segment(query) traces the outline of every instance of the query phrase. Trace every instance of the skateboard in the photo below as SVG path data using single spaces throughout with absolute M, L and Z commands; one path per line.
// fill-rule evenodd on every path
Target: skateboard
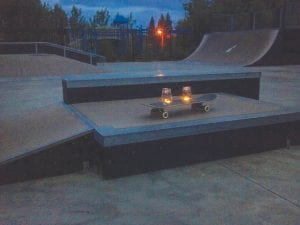
M 210 111 L 210 106 L 206 103 L 208 102 L 216 99 L 217 98 L 217 94 L 209 93 L 211 94 L 204 94 L 194 99 L 189 103 L 183 103 L 181 99 L 177 98 L 175 98 L 171 104 L 167 105 L 163 104 L 162 102 L 158 102 L 147 104 L 142 104 L 144 105 L 151 108 L 151 116 L 158 117 L 165 119 L 169 118 L 169 111 L 177 107 L 179 108 L 184 107 L 190 107 L 192 111 L 199 112 L 203 112 L 205 113 Z

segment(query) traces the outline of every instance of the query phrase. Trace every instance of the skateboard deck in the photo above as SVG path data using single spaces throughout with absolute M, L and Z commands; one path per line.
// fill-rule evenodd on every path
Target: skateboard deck
M 213 100 L 217 98 L 217 94 L 209 93 L 211 94 L 204 94 L 200 96 L 193 99 L 190 103 L 186 103 L 182 102 L 179 98 L 175 98 L 172 103 L 167 105 L 162 103 L 163 102 L 156 102 L 148 104 L 142 104 L 144 105 L 151 108 L 151 115 L 153 116 L 160 117 L 166 119 L 169 117 L 169 111 L 173 109 L 171 108 L 182 107 L 190 107 L 192 111 L 199 112 L 208 112 L 210 109 L 209 105 L 206 103 Z

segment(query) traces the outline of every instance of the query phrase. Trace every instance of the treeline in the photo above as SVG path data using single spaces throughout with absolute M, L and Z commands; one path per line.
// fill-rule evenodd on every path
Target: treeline
M 67 42 L 66 28 L 68 24 L 68 18 L 64 10 L 57 4 L 52 7 L 46 4 L 42 4 L 40 0 L 0 0 L 0 27 L 4 42 L 5 41 L 49 41 L 58 43 L 63 44 Z
M 146 44 L 143 56 L 144 61 L 145 60 L 151 60 L 158 59 L 162 60 L 166 59 L 170 59 L 174 57 L 173 52 L 175 40 L 172 36 L 173 28 L 171 17 L 169 13 L 164 14 L 166 15 L 162 14 L 156 24 L 154 19 L 152 16 L 148 25 L 147 29 Z
M 152 17 L 147 28 L 147 34 L 144 41 L 143 51 L 142 55 L 133 54 L 127 59 L 134 60 L 139 59 L 143 60 L 172 59 L 176 59 L 183 58 L 191 53 L 198 44 L 205 33 L 211 31 L 212 23 L 212 15 L 217 14 L 223 14 L 246 13 L 257 12 L 280 7 L 287 1 L 283 0 L 191 0 L 183 5 L 185 12 L 185 18 L 179 21 L 176 25 L 174 29 L 171 17 L 168 13 L 161 16 L 157 22 Z M 0 40 L 7 41 L 47 41 L 66 45 L 75 40 L 69 40 L 69 30 L 74 35 L 79 37 L 81 31 L 87 28 L 92 29 L 104 29 L 109 27 L 110 14 L 107 9 L 99 9 L 92 18 L 87 19 L 83 15 L 82 10 L 74 6 L 71 11 L 69 18 L 65 11 L 58 4 L 51 6 L 38 0 L 0 0 Z M 118 60 L 118 56 L 114 53 L 118 43 L 101 44 L 114 54 L 112 60 Z M 128 17 L 128 28 L 133 28 L 133 23 L 132 13 Z M 99 54 L 102 54 L 104 48 L 100 48 Z M 156 31 L 162 30 L 161 35 Z
M 186 30 L 191 31 L 186 34 L 179 37 L 180 46 L 187 48 L 194 48 L 194 46 L 199 44 L 200 41 L 205 33 L 211 31 L 211 27 L 214 25 L 211 19 L 213 14 L 226 14 L 245 13 L 260 12 L 264 12 L 271 9 L 275 9 L 281 7 L 285 4 L 286 0 L 190 0 L 189 2 L 183 5 L 185 12 L 185 18 L 179 21 L 176 28 L 178 30 Z M 241 18 L 246 20 L 249 18 Z
M 110 17 L 109 12 L 105 9 L 101 9 L 96 12 L 93 18 L 87 20 L 83 15 L 81 9 L 74 6 L 72 10 L 69 18 L 66 13 L 58 3 L 53 6 L 48 5 L 50 4 L 43 3 L 39 0 L 0 0 L 0 32 L 4 41 L 45 41 L 63 44 L 69 44 L 69 36 L 68 31 L 71 30 L 75 32 L 81 29 L 92 27 L 99 27 L 106 26 Z

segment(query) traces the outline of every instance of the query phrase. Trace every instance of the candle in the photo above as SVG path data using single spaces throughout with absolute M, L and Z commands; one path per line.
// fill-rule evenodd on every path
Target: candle
M 190 86 L 186 86 L 182 88 L 182 94 L 181 98 L 182 102 L 188 104 L 192 102 L 192 95 L 191 88 Z
M 171 104 L 173 100 L 172 93 L 170 88 L 163 88 L 162 91 L 161 99 L 162 103 L 166 105 L 170 105 Z

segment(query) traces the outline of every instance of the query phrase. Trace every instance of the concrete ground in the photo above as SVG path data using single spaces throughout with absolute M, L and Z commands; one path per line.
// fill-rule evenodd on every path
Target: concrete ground
M 247 224 L 255 225 L 259 224 L 272 225 L 298 225 L 300 220 L 300 146 L 294 146 L 289 149 L 283 149 L 252 155 L 210 162 L 184 167 L 160 171 L 112 180 L 105 180 L 97 173 L 92 170 L 82 173 L 76 173 L 68 175 L 0 186 L 0 225 L 31 224 L 53 224 L 57 225 L 72 224 L 119 224 L 158 225 L 223 224 L 234 225 Z M 17 119 L 28 113 L 39 110 L 50 105 L 61 104 L 62 98 L 61 82 L 59 77 L 41 77 L 26 79 L 14 79 L 0 78 L 0 119 Z M 258 67 L 263 73 L 261 88 L 261 100 L 291 107 L 300 106 L 300 66 Z M 135 67 L 138 69 L 170 67 L 169 63 L 151 63 Z M 117 64 L 106 64 L 104 69 L 119 68 Z

